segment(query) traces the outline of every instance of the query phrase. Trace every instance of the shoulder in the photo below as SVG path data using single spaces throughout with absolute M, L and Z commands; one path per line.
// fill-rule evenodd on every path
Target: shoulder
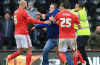
M 28 13 L 28 11 L 24 9 L 19 9 L 21 10 L 17 10 L 13 13 L 19 13 L 23 14 Z
M 96 33 L 97 32 L 93 32 L 92 35 L 95 35 Z
M 72 15 L 75 19 L 79 17 L 78 16 L 71 12 Z
M 73 16 L 78 16 L 74 14 L 75 13 L 70 12 Z
M 59 12 L 55 15 L 59 15 L 63 13 L 64 12 Z
M 58 14 L 54 13 L 56 14 L 50 14 L 54 17 Z
M 28 11 L 24 9 L 21 11 L 24 13 L 28 13 Z
M 38 12 L 36 9 L 33 11 Z

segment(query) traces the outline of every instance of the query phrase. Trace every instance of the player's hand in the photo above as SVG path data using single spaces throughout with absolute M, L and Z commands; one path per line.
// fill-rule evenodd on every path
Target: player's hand
M 39 20 L 40 18 L 40 16 L 38 16 L 37 15 L 36 20 Z
M 43 15 L 39 12 L 35 13 L 39 16 Z
M 82 28 L 81 25 L 78 25 L 78 29 L 81 29 Z
M 50 17 L 49 18 L 50 21 L 54 21 L 54 17 L 52 16 Z
M 34 31 L 35 29 L 35 27 L 34 27 L 30 30 Z
M 91 49 L 86 49 L 89 51 L 91 51 Z
M 41 16 L 43 20 L 46 19 L 45 14 L 42 14 Z
M 46 28 L 44 28 L 43 29 L 46 33 Z
M 49 21 L 44 21 L 44 24 L 51 24 L 51 22 Z
M 58 21 L 53 21 L 54 24 L 58 24 Z

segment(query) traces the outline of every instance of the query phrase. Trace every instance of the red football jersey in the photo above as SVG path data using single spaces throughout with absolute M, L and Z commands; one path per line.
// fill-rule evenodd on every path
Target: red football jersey
M 65 11 L 57 13 L 57 14 L 55 18 L 56 21 L 58 21 L 59 29 L 59 38 L 75 38 L 75 33 L 74 35 L 75 31 L 74 24 L 75 22 L 78 26 L 80 23 L 78 17 L 74 14 L 69 11 Z
M 30 16 L 25 9 L 18 8 L 14 13 L 14 17 L 15 29 L 15 34 L 17 34 L 28 35 L 28 24 L 32 23 L 35 24 L 44 24 L 44 22 L 38 21 L 31 18 L 33 17 L 30 17 Z M 34 14 L 33 13 L 33 15 L 34 15 Z

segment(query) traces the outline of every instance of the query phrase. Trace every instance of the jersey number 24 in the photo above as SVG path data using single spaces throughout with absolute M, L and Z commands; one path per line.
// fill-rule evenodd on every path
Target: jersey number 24
M 69 27 L 67 28 L 71 27 L 71 22 L 68 22 L 72 20 L 73 19 L 68 18 L 61 18 L 59 19 L 63 21 L 60 23 L 61 28 L 62 27 Z M 66 24 L 66 25 L 65 26 L 65 24 Z

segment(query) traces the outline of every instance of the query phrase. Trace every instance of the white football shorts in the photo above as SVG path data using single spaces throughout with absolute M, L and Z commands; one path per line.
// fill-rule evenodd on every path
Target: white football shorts
M 75 38 L 63 38 L 59 39 L 59 41 L 58 50 L 62 52 L 66 52 L 68 48 L 69 45 L 70 49 L 75 50 L 77 49 L 77 45 L 76 40 Z
M 17 48 L 21 48 L 26 49 L 30 47 L 32 47 L 31 41 L 29 35 L 24 35 L 16 34 L 15 37 Z

